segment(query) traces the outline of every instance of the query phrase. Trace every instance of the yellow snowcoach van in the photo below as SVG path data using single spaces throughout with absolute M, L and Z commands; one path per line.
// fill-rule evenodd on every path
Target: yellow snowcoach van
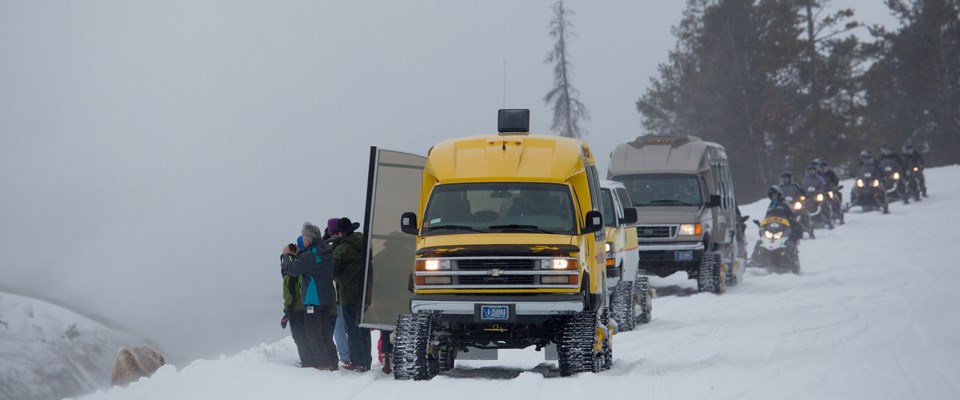
M 740 247 L 745 245 L 737 234 L 739 221 L 737 214 L 732 180 L 725 150 L 721 145 L 703 140 L 695 136 L 642 136 L 631 142 L 618 145 L 612 153 L 607 178 L 624 184 L 637 211 L 640 223 L 637 228 L 641 273 L 664 277 L 684 270 L 690 279 L 697 279 L 699 292 L 723 293 L 728 285 L 734 285 L 741 281 L 745 262 Z
M 599 177 L 590 148 L 580 140 L 529 134 L 529 110 L 499 110 L 499 134 L 451 139 L 432 146 L 423 165 L 416 211 L 402 212 L 400 229 L 415 239 L 415 253 L 408 262 L 393 261 L 391 266 L 380 265 L 388 260 L 373 258 L 372 308 L 388 309 L 384 299 L 400 298 L 390 289 L 377 289 L 394 283 L 378 283 L 385 269 L 407 268 L 410 309 L 395 317 L 394 378 L 424 380 L 453 367 L 458 353 L 476 349 L 542 348 L 556 343 L 561 375 L 608 369 L 612 362 L 611 333 L 607 307 L 604 222 L 601 210 Z M 384 215 L 373 202 L 393 202 L 378 188 L 384 182 L 372 173 L 368 193 L 368 219 L 375 222 Z M 382 326 L 384 312 L 378 325 L 372 313 L 365 326 Z M 412 161 L 395 169 L 402 172 L 416 167 Z M 371 170 L 392 166 L 373 160 Z M 397 186 L 398 182 L 392 178 L 388 185 Z
M 619 331 L 629 331 L 635 328 L 638 323 L 648 323 L 651 317 L 653 291 L 649 286 L 648 277 L 638 275 L 639 265 L 638 241 L 636 229 L 638 219 L 637 213 L 623 184 L 615 181 L 601 180 L 601 193 L 602 213 L 604 217 L 606 242 L 605 246 L 607 287 L 610 294 L 609 309 L 612 317 L 617 323 Z

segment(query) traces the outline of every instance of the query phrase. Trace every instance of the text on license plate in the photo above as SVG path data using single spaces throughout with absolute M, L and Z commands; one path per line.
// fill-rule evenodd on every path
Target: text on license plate
M 480 305 L 481 316 L 481 320 L 509 320 L 509 305 Z
M 675 261 L 692 261 L 693 259 L 693 252 L 689 250 L 684 250 L 682 251 L 675 251 Z

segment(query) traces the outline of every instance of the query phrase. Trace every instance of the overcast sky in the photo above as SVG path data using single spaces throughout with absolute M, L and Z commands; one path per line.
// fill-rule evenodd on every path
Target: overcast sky
M 423 154 L 435 142 L 450 137 L 495 132 L 498 107 L 531 108 L 531 131 L 548 133 L 552 111 L 541 100 L 552 84 L 551 65 L 542 63 L 554 40 L 547 35 L 551 1 L 231 1 L 193 0 L 139 1 L 0 1 L 0 288 L 47 298 L 103 318 L 152 339 L 175 356 L 189 358 L 227 353 L 280 337 L 281 303 L 278 258 L 281 246 L 295 239 L 304 219 L 320 223 L 333 216 L 362 217 L 369 145 Z M 680 20 L 683 0 L 567 1 L 578 36 L 569 41 L 573 80 L 593 118 L 583 124 L 603 172 L 612 147 L 641 133 L 640 117 L 634 104 L 674 43 L 669 28 Z M 857 6 L 866 21 L 890 20 L 880 0 L 837 2 Z

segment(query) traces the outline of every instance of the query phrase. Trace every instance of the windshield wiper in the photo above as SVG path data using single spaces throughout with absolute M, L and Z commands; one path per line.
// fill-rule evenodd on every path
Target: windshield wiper
M 507 224 L 509 225 L 497 225 L 489 226 L 488 229 L 494 229 L 503 230 L 512 229 L 519 230 L 532 231 L 536 232 L 543 233 L 553 234 L 554 232 L 549 231 L 541 229 L 535 225 Z
M 469 226 L 461 225 L 439 225 L 427 227 L 426 231 L 443 230 L 463 230 L 475 232 L 482 232 L 474 228 Z

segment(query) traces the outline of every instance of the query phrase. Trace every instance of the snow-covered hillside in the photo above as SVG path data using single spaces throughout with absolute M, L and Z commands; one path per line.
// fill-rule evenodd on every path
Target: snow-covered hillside
M 143 340 L 106 327 L 61 307 L 35 299 L 0 292 L 0 399 L 20 400 L 35 399 L 57 399 L 91 393 L 96 390 L 109 387 L 110 373 L 119 347 L 143 344 Z
M 802 275 L 767 275 L 751 269 L 743 283 L 720 296 L 696 293 L 695 283 L 679 275 L 653 281 L 661 296 L 655 300 L 653 321 L 635 331 L 618 334 L 614 339 L 615 363 L 611 371 L 560 378 L 555 363 L 543 361 L 543 354 L 530 350 L 508 352 L 500 361 L 457 361 L 457 369 L 426 382 L 401 382 L 379 373 L 323 372 L 294 368 L 296 355 L 290 339 L 258 346 L 237 355 L 213 360 L 199 360 L 179 370 L 169 366 L 127 388 L 116 388 L 91 395 L 87 399 L 264 399 L 268 398 L 459 399 L 505 398 L 546 399 L 960 399 L 960 290 L 960 264 L 952 251 L 960 218 L 955 210 L 960 196 L 960 166 L 927 171 L 931 197 L 917 204 L 891 206 L 891 214 L 850 212 L 845 225 L 801 244 Z M 744 213 L 756 218 L 762 214 L 764 203 L 744 207 Z

